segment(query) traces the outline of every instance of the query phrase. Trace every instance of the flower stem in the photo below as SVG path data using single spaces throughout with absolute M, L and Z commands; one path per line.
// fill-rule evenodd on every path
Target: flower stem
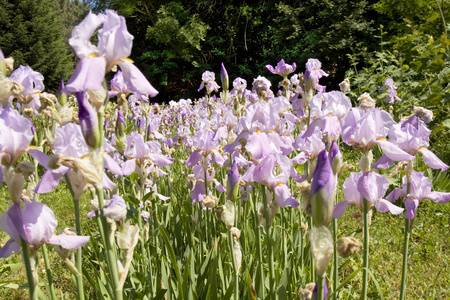
M 233 235 L 230 229 L 228 232 L 229 245 L 230 251 L 230 252 L 232 259 L 233 269 L 232 267 L 233 272 L 234 290 L 234 300 L 238 300 L 239 298 L 239 294 L 238 275 L 238 271 L 235 257 L 234 252 L 234 246 Z
M 50 299 L 54 300 L 58 299 L 56 297 L 55 289 L 53 283 L 53 279 L 52 272 L 50 266 L 50 262 L 48 256 L 47 244 L 43 244 L 42 246 L 43 258 L 44 256 L 45 269 L 47 277 L 50 293 L 51 298 Z
M 79 273 L 79 276 L 76 276 L 77 286 L 78 296 L 80 300 L 84 300 L 85 299 L 84 294 L 83 279 L 82 274 L 82 249 L 81 247 L 76 250 L 76 267 Z M 75 211 L 75 215 L 76 231 L 78 235 L 81 235 L 81 228 L 80 207 L 80 203 L 79 199 L 73 199 L 73 202 Z
M 368 279 L 369 256 L 369 234 L 368 213 L 368 201 L 365 199 L 363 199 L 364 207 L 364 212 L 363 217 L 364 222 L 363 226 L 364 240 L 363 261 L 363 280 L 362 285 L 363 283 L 361 298 L 363 300 L 367 299 Z
M 324 277 L 317 275 L 317 300 L 323 300 L 324 298 Z
M 269 211 L 269 208 L 266 195 L 265 187 L 264 185 L 262 190 L 263 194 L 263 198 L 264 210 L 266 224 L 267 244 L 267 248 L 269 255 L 269 261 L 270 283 L 270 294 L 272 295 L 273 299 L 277 299 L 277 295 L 275 289 L 275 274 L 274 267 L 273 248 L 272 237 L 273 231 L 272 222 Z
M 26 272 L 29 289 L 30 295 L 30 299 L 34 300 L 38 299 L 37 284 L 34 279 L 32 266 L 31 265 L 30 254 L 29 250 L 28 245 L 25 240 L 21 239 L 22 254 Z
M 254 214 L 255 234 L 257 241 L 256 245 L 257 245 L 258 260 L 259 262 L 257 272 L 257 274 L 260 274 L 260 280 L 255 282 L 257 295 L 262 299 L 265 299 L 265 295 L 264 284 L 265 280 L 264 277 L 263 266 L 262 261 L 263 263 L 262 249 L 260 229 L 260 226 L 258 216 L 258 209 L 254 200 L 254 192 L 249 195 L 253 210 Z
M 337 242 L 337 220 L 333 219 L 332 223 L 333 227 L 333 243 L 334 247 L 333 254 L 333 292 L 337 291 L 339 275 L 338 272 L 338 254 L 336 240 Z M 337 299 L 337 296 L 335 292 L 333 298 L 333 300 Z
M 406 293 L 407 275 L 407 268 L 408 252 L 409 240 L 411 232 L 411 220 L 405 218 L 404 244 L 403 245 L 403 256 L 402 275 L 400 293 L 400 300 L 404 300 L 405 298 Z M 407 194 L 411 193 L 410 192 L 411 185 L 411 181 L 407 179 Z

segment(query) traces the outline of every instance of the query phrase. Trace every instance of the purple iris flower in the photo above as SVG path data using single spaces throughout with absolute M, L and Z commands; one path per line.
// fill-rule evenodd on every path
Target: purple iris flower
M 333 209 L 333 202 L 336 191 L 336 180 L 328 158 L 327 150 L 323 150 L 318 154 L 317 164 L 311 180 L 311 202 L 313 222 L 316 227 L 325 226 L 327 227 L 331 221 Z
M 306 86 L 312 88 L 316 88 L 318 85 L 319 79 L 324 76 L 326 77 L 330 74 L 328 74 L 321 69 L 322 66 L 320 60 L 311 58 L 307 60 L 304 77 L 305 78 Z
M 156 96 L 158 93 L 139 70 L 128 57 L 131 53 L 133 36 L 127 30 L 124 17 L 120 16 L 113 10 L 106 10 L 106 14 L 93 14 L 91 11 L 80 24 L 74 27 L 69 43 L 73 48 L 80 60 L 77 65 L 74 73 L 66 85 L 66 89 L 71 92 L 90 90 L 100 90 L 106 73 L 113 67 L 118 64 L 122 71 L 123 75 L 123 81 L 129 90 L 141 96 L 148 95 L 152 97 Z M 98 45 L 93 45 L 90 41 L 92 36 L 99 26 L 103 26 L 98 32 Z
M 386 87 L 388 90 L 388 97 L 387 97 L 383 100 L 390 103 L 394 103 L 396 99 L 398 101 L 402 101 L 397 95 L 397 90 L 396 92 L 397 87 L 393 85 L 395 84 L 394 83 L 393 79 L 389 78 L 388 78 L 384 81 L 384 85 L 378 90 L 384 90 Z
M 247 86 L 247 82 L 246 80 L 239 77 L 233 81 L 233 89 L 235 90 L 239 93 L 243 93 Z
M 294 148 L 301 151 L 297 156 L 293 158 L 293 163 L 301 164 L 305 163 L 308 159 L 313 160 L 321 151 L 325 149 L 325 144 L 322 140 L 322 135 L 320 131 L 314 131 L 310 136 L 306 137 L 302 135 L 297 136 L 293 144 Z
M 295 71 L 296 67 L 296 63 L 295 62 L 291 65 L 285 63 L 284 59 L 281 59 L 280 62 L 278 62 L 276 67 L 275 68 L 271 65 L 266 65 L 266 67 L 271 73 L 280 75 L 281 76 L 284 78 L 285 78 L 290 74 Z
M 335 205 L 333 213 L 333 218 L 339 218 L 344 214 L 347 206 L 353 204 L 358 206 L 363 211 L 364 199 L 368 201 L 380 212 L 390 212 L 393 214 L 400 214 L 404 209 L 394 205 L 389 201 L 383 198 L 389 186 L 389 182 L 386 177 L 375 172 L 358 172 L 356 173 L 351 173 L 349 177 L 344 181 L 343 188 L 343 192 L 345 200 Z
M 7 107 L 0 112 L 0 161 L 2 161 L 9 166 L 15 163 L 20 157 L 20 155 L 26 151 L 33 137 L 32 126 L 32 122 L 28 119 L 22 116 L 14 109 L 10 107 Z
M 367 151 L 371 149 L 376 145 L 380 146 L 387 158 L 394 161 L 407 161 L 411 160 L 415 157 L 409 154 L 408 154 L 386 138 L 390 129 L 394 126 L 394 122 L 390 114 L 377 108 L 369 109 L 365 111 L 359 108 L 353 108 L 346 116 L 343 121 L 342 132 L 342 138 L 347 144 Z
M 138 133 L 132 133 L 127 139 L 124 154 L 127 158 L 122 168 L 123 170 L 123 174 L 127 176 L 133 173 L 136 168 L 136 164 L 141 165 L 145 159 L 149 160 L 158 167 L 164 167 L 168 165 L 173 163 L 173 159 L 165 156 L 161 154 L 160 144 L 156 145 L 155 143 L 149 142 L 145 143 L 143 137 Z
M 416 155 L 417 153 L 421 153 L 425 164 L 434 169 L 440 169 L 444 171 L 448 169 L 448 165 L 443 162 L 431 151 L 427 149 L 429 145 L 429 137 L 431 132 L 420 118 L 416 116 L 412 116 L 409 118 L 402 121 L 398 124 L 393 125 L 389 132 L 389 141 L 391 142 L 406 152 L 412 155 Z M 384 155 L 372 166 L 375 168 L 379 168 L 383 169 L 391 167 L 394 163 L 388 156 Z
M 209 94 L 213 91 L 215 91 L 217 92 L 220 87 L 215 81 L 215 76 L 214 72 L 209 71 L 205 71 L 202 75 L 202 82 L 198 90 L 199 91 L 206 87 L 206 91 L 208 95 Z
M 267 187 L 275 193 L 275 199 L 281 207 L 291 206 L 296 208 L 299 204 L 292 195 L 288 185 L 289 176 L 298 180 L 302 180 L 293 167 L 290 159 L 282 155 L 268 155 L 257 165 L 252 165 L 242 177 L 242 180 L 249 182 L 253 182 L 255 181 Z M 275 173 L 275 169 L 278 164 L 281 168 L 281 172 L 278 174 Z
M 450 193 L 441 192 L 437 192 L 431 191 L 432 187 L 432 183 L 430 179 L 424 176 L 424 172 L 419 172 L 413 171 L 411 178 L 410 191 L 411 192 L 407 193 L 407 179 L 404 175 L 401 188 L 396 188 L 386 197 L 389 201 L 393 202 L 401 197 L 406 198 L 405 202 L 406 211 L 405 218 L 412 219 L 416 217 L 415 213 L 421 201 L 425 199 L 429 199 L 433 201 L 438 204 L 446 203 L 450 201 Z
M 222 166 L 225 160 L 221 154 L 218 150 L 219 145 L 219 141 L 213 137 L 216 136 L 213 130 L 198 130 L 192 138 L 192 142 L 193 146 L 196 150 L 193 151 L 186 161 L 187 166 L 191 167 L 195 165 L 200 162 L 204 164 L 204 165 L 215 161 L 218 165 Z M 212 158 L 211 153 L 215 154 Z
M 21 66 L 12 72 L 10 78 L 9 78 L 11 82 L 16 82 L 22 85 L 24 88 L 23 92 L 16 97 L 20 98 L 22 103 L 26 103 L 25 107 L 32 107 L 36 112 L 40 107 L 39 93 L 44 90 L 44 86 L 43 82 L 44 78 L 43 75 L 38 72 L 34 71 L 31 67 L 27 66 Z
M 24 210 L 22 210 L 20 204 L 14 204 L 4 213 L 0 217 L 0 228 L 10 235 L 10 239 L 0 250 L 0 258 L 7 257 L 14 253 L 18 253 L 20 249 L 21 239 L 23 239 L 31 248 L 34 253 L 43 243 L 54 245 L 58 245 L 65 249 L 72 250 L 79 248 L 86 244 L 89 240 L 90 236 L 75 236 L 63 234 L 58 235 L 54 235 L 56 227 L 58 223 L 52 210 L 43 203 L 26 201 L 25 199 L 24 204 Z
M 210 183 L 213 182 L 217 191 L 221 192 L 225 192 L 226 190 L 218 180 L 214 178 L 215 173 L 215 169 L 208 169 L 206 172 L 206 179 L 205 177 L 205 170 L 200 163 L 193 168 L 193 173 L 196 180 L 197 180 L 193 190 L 191 191 L 190 196 L 194 203 L 201 202 L 207 194 L 206 186 L 209 186 Z M 205 186 L 205 179 L 207 184 Z
M 54 154 L 61 154 L 65 157 L 80 159 L 81 158 L 86 158 L 89 152 L 88 147 L 82 133 L 80 126 L 73 123 L 70 123 L 60 128 L 56 129 L 55 133 L 55 137 L 52 150 Z M 63 165 L 55 169 L 51 169 L 48 165 L 50 157 L 36 148 L 32 149 L 27 150 L 46 170 L 35 189 L 35 193 L 46 193 L 50 192 L 58 185 L 61 178 L 70 171 L 69 167 Z M 123 175 L 121 170 L 117 163 L 112 158 L 109 154 L 103 153 L 104 163 L 104 167 L 117 176 Z M 103 177 L 103 184 L 105 188 L 110 188 L 114 185 L 104 172 Z
M 106 201 L 104 206 L 103 213 L 104 216 L 109 218 L 117 222 L 118 222 L 125 219 L 127 214 L 127 206 L 125 200 L 119 195 L 113 195 L 111 199 Z M 90 211 L 87 216 L 91 218 L 95 216 L 95 211 Z
M 330 136 L 338 137 L 341 132 L 341 121 L 351 109 L 352 105 L 349 97 L 348 97 L 343 93 L 339 91 L 333 91 L 326 93 L 319 93 L 314 96 L 309 103 L 311 111 L 311 118 L 314 119 L 304 134 L 305 137 L 310 135 L 319 128 L 321 129 L 323 133 L 327 133 Z
M 270 154 L 282 153 L 286 155 L 292 152 L 292 146 L 288 144 L 280 138 L 280 135 L 276 131 L 280 123 L 280 117 L 276 109 L 272 106 L 265 102 L 256 102 L 248 107 L 245 114 L 238 123 L 235 128 L 238 134 L 236 140 L 231 144 L 225 145 L 224 150 L 231 153 L 236 147 L 241 147 L 241 143 L 245 142 L 245 149 L 256 159 L 260 159 Z

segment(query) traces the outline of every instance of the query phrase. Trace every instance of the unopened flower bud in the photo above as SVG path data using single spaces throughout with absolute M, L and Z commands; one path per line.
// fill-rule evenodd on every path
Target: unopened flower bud
M 117 232 L 117 243 L 120 249 L 125 250 L 132 250 L 136 246 L 139 239 L 139 228 L 138 226 L 130 225 L 130 221 L 127 221 L 124 225 L 122 230 L 121 232 Z
M 358 253 L 360 250 L 361 245 L 360 244 L 355 238 L 351 237 L 341 237 L 343 238 L 339 238 L 336 242 L 337 246 L 337 250 L 338 252 L 341 257 L 346 258 L 350 256 L 351 255 Z
M 62 106 L 63 106 L 67 103 L 68 97 L 65 90 L 65 87 L 63 79 L 61 79 L 60 90 L 59 88 L 58 95 L 58 103 Z
M 326 271 L 332 259 L 334 250 L 333 243 L 333 239 L 330 231 L 324 225 L 319 227 L 313 227 L 309 233 L 310 237 L 311 250 L 311 254 L 314 260 L 315 264 L 316 271 L 318 276 L 324 277 Z
M 238 197 L 239 187 L 240 176 L 239 173 L 236 160 L 233 160 L 233 164 L 228 174 L 227 181 L 227 200 L 236 201 L 237 197 Z
M 373 154 L 371 150 L 370 150 L 364 154 L 360 159 L 359 164 L 360 170 L 363 172 L 368 172 L 370 171 L 373 158 Z
M 222 213 L 221 214 L 221 219 L 227 227 L 231 227 L 234 226 L 235 216 L 235 206 L 233 202 L 229 200 L 227 200 L 225 204 L 222 209 L 223 209 Z
M 318 227 L 323 226 L 327 226 L 331 223 L 333 208 L 333 201 L 335 194 L 336 182 L 334 174 L 328 159 L 328 156 L 326 150 L 319 153 L 316 168 L 312 177 L 311 188 L 311 202 L 312 214 L 314 225 Z
M 342 163 L 342 154 L 340 151 L 336 141 L 334 139 L 331 144 L 330 149 L 328 155 L 331 166 L 334 174 L 336 175 L 341 167 Z
M 222 84 L 222 87 L 224 91 L 228 91 L 229 87 L 229 79 L 228 74 L 225 68 L 223 63 L 221 63 L 221 67 L 220 76 Z
M 13 203 L 19 203 L 21 202 L 22 190 L 24 186 L 24 177 L 19 173 L 15 173 L 11 168 L 7 173 L 5 177 L 5 181 Z
M 78 102 L 79 112 L 78 117 L 79 117 L 81 129 L 85 140 L 87 145 L 95 149 L 99 146 L 101 139 L 100 135 L 97 115 L 92 107 L 86 99 L 83 92 L 77 92 L 76 97 Z
M 121 111 L 119 109 L 117 112 L 117 120 L 115 130 L 116 135 L 120 137 L 122 137 L 125 135 L 125 131 L 126 125 L 125 119 Z

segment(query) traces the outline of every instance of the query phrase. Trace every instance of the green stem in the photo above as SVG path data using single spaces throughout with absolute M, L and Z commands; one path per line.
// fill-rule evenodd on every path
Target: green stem
M 31 265 L 30 254 L 28 246 L 28 244 L 21 238 L 22 255 L 26 271 L 27 279 L 29 288 L 30 298 L 31 299 L 33 300 L 38 299 L 37 282 L 35 282 L 33 274 L 33 270 Z
M 315 268 L 315 265 L 314 260 L 309 252 L 310 262 L 310 266 L 311 282 L 316 282 L 316 273 L 314 272 Z M 308 226 L 309 229 L 312 229 L 313 227 L 313 221 L 311 216 L 307 216 Z M 311 244 L 309 247 L 311 248 Z M 309 243 L 309 238 L 308 241 Z
M 333 218 L 333 242 L 334 246 L 333 259 L 333 292 L 337 291 L 339 275 L 338 272 L 338 260 L 337 243 L 336 245 L 337 237 L 337 220 Z M 337 299 L 336 294 L 336 292 L 333 297 L 334 300 Z
M 400 296 L 400 300 L 404 300 L 405 298 L 406 293 L 407 275 L 407 266 L 408 254 L 409 240 L 411 232 L 411 220 L 405 218 L 404 244 L 403 245 L 403 255 L 402 276 L 401 283 Z M 411 184 L 410 180 L 407 180 L 407 194 L 411 193 L 410 192 Z
M 368 201 L 365 199 L 363 199 L 364 205 L 364 216 L 363 214 L 364 219 L 363 230 L 364 234 L 363 267 L 363 284 L 361 298 L 363 300 L 367 299 L 368 279 L 369 256 L 369 235 L 368 214 Z
M 84 294 L 84 290 L 82 272 L 82 249 L 81 247 L 76 250 L 76 267 L 79 273 L 80 274 L 76 276 L 77 286 L 78 296 L 80 300 L 84 300 L 85 299 Z M 78 235 L 81 235 L 81 226 L 80 207 L 80 203 L 79 199 L 73 199 L 75 214 L 76 231 Z
M 119 281 L 118 277 L 116 253 L 112 243 L 110 239 L 110 229 L 105 217 L 103 216 L 104 200 L 103 189 L 96 189 L 96 193 L 99 201 L 100 214 L 97 218 L 99 228 L 105 248 L 106 252 L 107 263 L 109 268 L 114 292 L 114 299 L 119 300 L 123 298 L 122 294 L 122 290 L 119 286 Z
M 257 294 L 261 299 L 265 299 L 265 293 L 264 284 L 265 280 L 264 276 L 263 265 L 262 245 L 261 241 L 260 226 L 258 216 L 258 208 L 255 202 L 253 197 L 255 192 L 253 192 L 250 196 L 250 200 L 252 204 L 253 208 L 255 228 L 255 233 L 257 241 L 257 245 L 258 259 L 259 261 L 257 273 L 261 274 L 260 275 L 260 280 L 255 282 Z
M 269 256 L 269 261 L 270 283 L 270 289 L 269 293 L 272 295 L 273 299 L 277 299 L 277 295 L 275 289 L 275 274 L 274 267 L 273 248 L 272 237 L 273 231 L 272 224 L 269 211 L 269 208 L 265 191 L 265 187 L 264 185 L 262 190 L 263 194 L 263 200 L 265 217 L 266 225 L 267 244 L 267 248 Z
M 228 232 L 229 245 L 230 251 L 230 253 L 232 258 L 233 270 L 234 292 L 234 300 L 238 300 L 239 298 L 239 294 L 238 275 L 238 271 L 235 257 L 234 252 L 234 246 L 233 235 L 230 229 Z
M 317 275 L 318 280 L 317 283 L 317 295 L 316 299 L 319 300 L 323 300 L 324 298 L 324 277 Z
M 55 290 L 53 283 L 53 279 L 52 272 L 50 266 L 50 262 L 48 256 L 48 252 L 46 244 L 44 244 L 42 245 L 42 249 L 44 260 L 47 278 L 50 292 L 50 295 L 52 300 L 57 300 Z
M 97 218 L 99 227 L 104 243 L 106 251 L 107 261 L 108 264 L 114 292 L 114 300 L 123 300 L 123 295 L 122 288 L 119 284 L 117 265 L 116 251 L 113 243 L 110 239 L 110 229 L 107 223 L 106 219 L 103 215 L 104 201 L 104 194 L 102 186 L 96 187 L 96 192 L 98 199 L 100 211 L 100 216 Z M 103 128 L 104 120 L 104 111 L 98 111 L 97 113 L 99 128 L 100 137 L 99 148 L 95 150 L 98 153 L 103 153 L 103 146 L 104 126 Z M 103 155 L 100 155 L 96 158 L 103 160 Z M 99 169 L 101 179 L 103 170 L 104 169 Z M 103 166 L 103 161 L 102 161 L 100 165 Z

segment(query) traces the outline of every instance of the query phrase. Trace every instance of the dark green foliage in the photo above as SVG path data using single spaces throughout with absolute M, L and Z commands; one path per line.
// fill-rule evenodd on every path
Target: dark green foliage
M 128 30 L 135 36 L 132 58 L 144 73 L 160 92 L 155 100 L 160 102 L 182 98 L 197 98 L 204 95 L 196 91 L 201 81 L 201 74 L 206 70 L 215 71 L 217 80 L 221 62 L 225 64 L 231 80 L 237 77 L 245 78 L 250 86 L 253 79 L 259 74 L 267 77 L 276 85 L 279 79 L 264 67 L 268 64 L 275 65 L 283 58 L 288 63 L 296 62 L 299 71 L 303 71 L 307 58 L 314 57 L 322 61 L 323 68 L 332 75 L 324 80 L 329 89 L 335 88 L 343 78 L 345 70 L 349 67 L 347 54 L 358 53 L 371 49 L 372 42 L 373 20 L 369 15 L 378 15 L 372 8 L 374 0 L 354 1 L 341 0 L 337 1 L 262 1 L 254 2 L 200 0 L 192 1 L 126 1 L 101 0 L 89 2 L 91 7 L 98 13 L 110 7 L 126 17 Z
M 12 56 L 15 61 L 15 67 L 22 65 L 28 65 L 35 70 L 43 74 L 45 78 L 44 83 L 48 92 L 56 92 L 59 87 L 61 78 L 67 80 L 73 71 L 74 65 L 74 58 L 67 43 L 68 34 L 74 22 L 78 24 L 79 18 L 74 19 L 73 8 L 77 8 L 81 7 L 79 3 L 70 1 L 30 0 L 11 1 L 5 0 L 0 0 L 0 47 L 6 56 Z M 72 11 L 66 11 L 67 7 L 72 7 Z M 78 16 L 84 11 L 78 9 Z M 70 18 L 66 17 L 71 14 Z

